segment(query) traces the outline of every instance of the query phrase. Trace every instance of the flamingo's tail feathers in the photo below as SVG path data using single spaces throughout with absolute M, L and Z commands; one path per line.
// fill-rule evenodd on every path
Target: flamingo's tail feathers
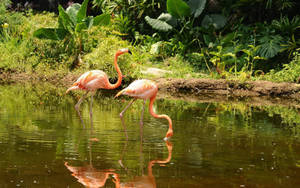
M 121 95 L 127 90 L 124 89 L 122 90 L 116 94 L 114 98 L 116 98 Z
M 66 94 L 70 91 L 73 90 L 79 89 L 79 87 L 77 86 L 73 86 L 67 89 Z

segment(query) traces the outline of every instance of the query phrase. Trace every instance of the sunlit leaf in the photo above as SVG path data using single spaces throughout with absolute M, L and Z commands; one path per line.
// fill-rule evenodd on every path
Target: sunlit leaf
M 72 21 L 75 26 L 78 22 L 77 21 L 77 17 L 79 10 L 81 6 L 81 5 L 77 3 L 74 3 L 68 7 L 65 12 L 67 13 L 69 17 Z
M 164 21 L 157 19 L 153 19 L 148 16 L 146 16 L 145 19 L 148 24 L 155 29 L 162 31 L 166 31 L 165 32 L 173 29 L 173 27 L 165 21 Z
M 78 23 L 82 21 L 82 20 L 86 18 L 87 7 L 89 0 L 84 0 L 84 2 L 82 3 L 80 8 L 77 14 L 77 19 L 76 17 L 77 23 Z
M 110 14 L 103 14 L 99 15 L 94 18 L 94 22 L 93 25 L 108 25 L 110 24 L 110 20 L 111 18 Z
M 181 0 L 167 0 L 167 11 L 173 16 L 178 18 L 186 16 L 189 16 L 190 14 L 190 8 L 187 4 L 187 3 Z
M 65 11 L 61 5 L 60 4 L 58 8 L 59 12 L 59 21 L 61 25 L 62 25 L 64 29 L 71 30 L 69 29 L 74 29 L 75 25 L 74 27 L 74 24 L 69 16 Z

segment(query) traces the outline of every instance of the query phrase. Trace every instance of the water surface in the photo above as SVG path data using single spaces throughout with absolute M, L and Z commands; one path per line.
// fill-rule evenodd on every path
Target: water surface
M 114 93 L 104 93 L 98 92 L 95 98 L 92 110 L 93 116 L 91 121 L 90 115 L 89 98 L 81 106 L 82 122 L 76 112 L 74 106 L 82 93 L 74 92 L 68 95 L 64 94 L 66 88 L 59 88 L 49 85 L 6 85 L 0 87 L 0 187 L 82 187 L 86 186 L 95 187 L 145 187 L 149 186 L 166 188 L 199 187 L 295 187 L 300 185 L 300 149 L 299 128 L 300 122 L 299 109 L 292 107 L 286 107 L 277 105 L 267 106 L 253 106 L 243 103 L 208 103 L 186 102 L 181 100 L 159 99 L 155 102 L 155 112 L 168 114 L 173 120 L 174 128 L 174 136 L 167 143 L 163 139 L 168 128 L 167 121 L 150 117 L 147 109 L 145 112 L 143 134 L 141 138 L 139 125 L 142 101 L 138 101 L 126 112 L 122 123 L 119 114 L 129 101 L 125 96 L 117 100 L 113 99 Z M 126 140 L 123 127 L 127 126 L 128 140 Z

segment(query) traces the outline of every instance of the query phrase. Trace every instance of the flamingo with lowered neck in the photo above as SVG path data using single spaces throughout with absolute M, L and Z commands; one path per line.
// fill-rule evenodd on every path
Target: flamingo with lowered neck
M 167 120 L 169 124 L 169 128 L 164 139 L 165 140 L 169 139 L 173 134 L 172 121 L 170 117 L 164 114 L 160 115 L 156 114 L 153 110 L 153 104 L 155 100 L 158 91 L 158 87 L 156 83 L 152 81 L 144 79 L 140 79 L 142 80 L 137 80 L 133 82 L 126 88 L 117 93 L 118 94 L 114 97 L 117 97 L 123 94 L 123 95 L 127 95 L 135 98 L 124 108 L 124 109 L 120 114 L 121 119 L 122 117 L 125 112 L 132 104 L 132 103 L 138 99 L 143 99 L 144 101 L 142 112 L 142 115 L 140 123 L 140 127 L 142 130 L 143 122 L 143 116 L 145 103 L 147 99 L 150 99 L 149 107 L 149 111 L 152 116 L 156 118 L 162 118 Z
M 117 63 L 118 57 L 123 54 L 126 53 L 132 54 L 130 50 L 126 48 L 125 49 L 121 49 L 116 52 L 114 60 L 114 65 L 116 70 L 118 74 L 118 79 L 116 83 L 115 84 L 111 84 L 106 73 L 100 70 L 93 70 L 86 72 L 80 76 L 77 80 L 71 87 L 67 89 L 66 93 L 67 93 L 72 90 L 76 90 L 80 89 L 81 90 L 85 90 L 86 92 L 79 100 L 77 104 L 75 106 L 76 110 L 79 111 L 79 107 L 82 102 L 85 98 L 89 92 L 92 92 L 91 99 L 91 105 L 92 107 L 93 94 L 94 96 L 96 90 L 99 89 L 114 89 L 120 86 L 122 81 L 122 74 L 120 69 Z

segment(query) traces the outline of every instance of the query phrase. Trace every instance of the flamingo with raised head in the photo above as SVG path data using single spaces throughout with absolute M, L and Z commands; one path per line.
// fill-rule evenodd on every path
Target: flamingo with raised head
M 137 80 L 133 82 L 126 88 L 117 93 L 117 94 L 115 98 L 121 95 L 126 95 L 130 96 L 134 98 L 124 109 L 120 114 L 121 119 L 122 117 L 125 112 L 132 104 L 132 103 L 138 99 L 143 99 L 144 101 L 142 112 L 141 121 L 140 125 L 142 130 L 143 122 L 142 124 L 143 120 L 144 107 L 147 99 L 150 99 L 149 107 L 149 111 L 151 115 L 155 118 L 163 118 L 167 120 L 169 124 L 169 128 L 164 139 L 166 140 L 170 138 L 173 134 L 172 121 L 170 117 L 164 114 L 160 115 L 156 114 L 153 110 L 153 104 L 155 100 L 158 91 L 158 87 L 156 83 L 154 81 L 143 79 L 140 80 Z
M 118 74 L 118 79 L 116 83 L 115 84 L 111 84 L 106 73 L 100 70 L 93 70 L 86 72 L 80 76 L 77 80 L 71 87 L 67 89 L 66 93 L 67 93 L 72 90 L 79 90 L 77 89 L 85 90 L 86 92 L 79 100 L 77 104 L 75 106 L 76 109 L 79 113 L 79 109 L 80 105 L 85 98 L 89 92 L 92 92 L 91 99 L 91 108 L 92 106 L 92 102 L 94 93 L 95 94 L 96 89 L 114 89 L 120 86 L 122 81 L 122 77 L 123 77 L 120 69 L 117 63 L 118 57 L 123 54 L 126 53 L 132 54 L 130 50 L 126 48 L 117 51 L 115 55 L 114 61 L 114 65 L 116 70 Z

